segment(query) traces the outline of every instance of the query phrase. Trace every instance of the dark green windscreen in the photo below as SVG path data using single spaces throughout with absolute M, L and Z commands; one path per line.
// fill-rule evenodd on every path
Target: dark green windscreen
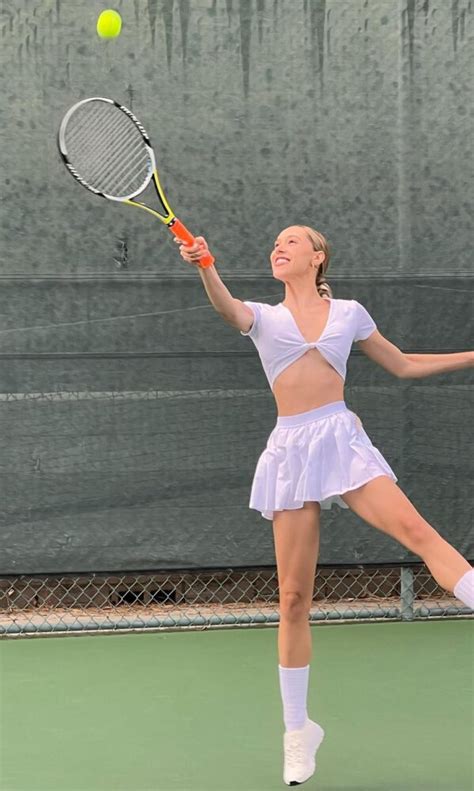
M 356 299 L 368 309 L 382 334 L 406 353 L 451 353 L 473 349 L 472 258 L 472 141 L 473 7 L 469 0 L 133 0 L 114 3 L 124 20 L 119 39 L 100 41 L 94 29 L 103 0 L 4 0 L 1 8 L 0 213 L 0 573 L 19 573 L 275 565 L 271 523 L 247 507 L 254 468 L 277 418 L 275 404 L 252 341 L 222 321 L 209 302 L 197 271 L 182 261 L 169 232 L 149 214 L 90 195 L 68 175 L 57 152 L 56 134 L 67 107 L 87 96 L 106 96 L 124 103 L 141 119 L 155 147 L 161 179 L 170 204 L 190 230 L 206 237 L 222 278 L 234 297 L 275 304 L 284 298 L 284 287 L 272 277 L 269 254 L 277 233 L 290 224 L 309 224 L 328 237 L 334 253 L 326 276 L 336 298 Z M 399 478 L 398 484 L 422 515 L 466 557 L 473 559 L 473 369 L 400 381 L 354 348 L 349 361 L 345 399 Z M 336 507 L 322 513 L 321 563 L 397 562 L 414 556 L 350 512 Z

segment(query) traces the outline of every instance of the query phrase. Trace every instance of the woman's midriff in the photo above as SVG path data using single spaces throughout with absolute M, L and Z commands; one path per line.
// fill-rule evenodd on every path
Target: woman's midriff
M 282 372 L 274 381 L 272 390 L 276 401 L 278 416 L 287 416 L 309 411 L 335 401 L 344 401 L 344 382 L 339 374 L 322 356 L 317 349 L 310 349 Z

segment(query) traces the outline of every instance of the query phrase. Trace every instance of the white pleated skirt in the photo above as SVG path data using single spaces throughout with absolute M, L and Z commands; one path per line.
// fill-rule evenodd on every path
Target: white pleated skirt
M 274 511 L 299 509 L 308 501 L 318 501 L 322 509 L 330 509 L 333 504 L 343 508 L 349 508 L 339 495 L 356 488 L 381 475 L 387 475 L 396 482 L 397 477 L 378 449 L 372 444 L 359 419 L 347 406 L 344 401 L 337 401 L 309 411 L 290 416 L 280 416 L 257 463 L 250 495 L 249 508 L 259 510 L 264 518 L 272 520 Z

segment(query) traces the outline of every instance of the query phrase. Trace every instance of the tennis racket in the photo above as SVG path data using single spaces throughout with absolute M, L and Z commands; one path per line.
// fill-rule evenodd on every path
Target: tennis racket
M 67 169 L 76 180 L 91 192 L 108 199 L 139 207 L 159 218 L 184 245 L 192 246 L 196 239 L 176 216 L 169 205 L 158 177 L 154 152 L 145 129 L 131 111 L 114 100 L 100 97 L 93 97 L 78 102 L 67 111 L 61 123 L 58 136 L 58 144 L 62 159 Z M 161 206 L 159 211 L 135 199 L 146 190 L 152 180 Z M 206 268 L 214 263 L 214 257 L 207 251 L 199 260 L 199 266 Z

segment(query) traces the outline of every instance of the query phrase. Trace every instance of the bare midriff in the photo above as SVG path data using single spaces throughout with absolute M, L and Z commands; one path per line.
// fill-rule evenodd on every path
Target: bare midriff
M 289 416 L 312 410 L 330 403 L 344 400 L 344 381 L 337 371 L 325 359 L 317 349 L 310 349 L 278 375 L 273 384 L 272 391 L 276 401 L 278 416 Z M 303 316 L 297 314 L 293 308 L 290 309 L 296 324 L 302 336 L 308 343 L 319 339 L 325 330 L 329 313 L 324 304 L 325 310 L 319 309 Z
M 308 411 L 335 401 L 344 401 L 344 383 L 341 377 L 316 349 L 310 349 L 281 373 L 273 383 L 273 393 L 277 407 L 278 416 L 292 415 Z

